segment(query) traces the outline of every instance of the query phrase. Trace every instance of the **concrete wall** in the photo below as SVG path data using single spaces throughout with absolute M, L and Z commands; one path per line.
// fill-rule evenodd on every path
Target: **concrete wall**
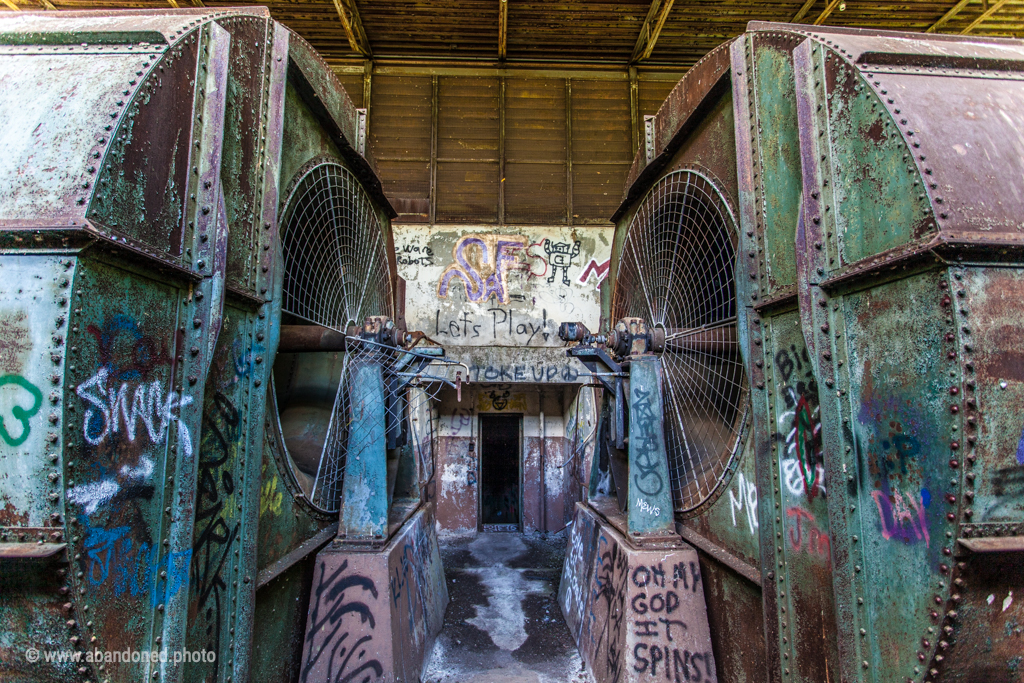
M 438 529 L 443 533 L 475 533 L 479 523 L 479 415 L 483 413 L 515 413 L 523 416 L 520 460 L 522 473 L 521 502 L 523 530 L 559 530 L 569 522 L 579 486 L 569 486 L 571 469 L 561 467 L 572 455 L 563 417 L 575 398 L 578 386 L 588 380 L 584 366 L 567 355 L 557 333 L 560 322 L 581 321 L 595 331 L 600 323 L 600 284 L 608 271 L 613 227 L 442 225 L 399 224 L 395 226 L 395 248 L 400 276 L 406 280 L 406 320 L 409 329 L 421 331 L 445 347 L 448 356 L 464 363 L 469 384 L 463 386 L 461 403 L 453 390 L 442 395 L 435 447 L 437 473 L 434 486 Z M 544 427 L 540 426 L 540 393 L 544 393 Z
M 409 519 L 384 548 L 374 551 L 334 542 L 317 554 L 305 636 L 300 682 L 374 680 L 383 683 L 418 683 L 442 625 L 449 598 L 433 522 L 434 512 L 430 504 L 424 506 Z
M 433 493 L 437 508 L 437 523 L 440 534 L 472 534 L 478 530 L 480 504 L 479 415 L 493 413 L 522 414 L 522 436 L 520 452 L 508 456 L 518 458 L 521 464 L 521 495 L 522 525 L 524 531 L 556 531 L 562 529 L 571 518 L 574 503 L 578 498 L 578 487 L 571 482 L 573 468 L 563 466 L 571 454 L 571 443 L 565 432 L 563 409 L 567 395 L 575 395 L 576 387 L 474 384 L 463 388 L 462 401 L 458 402 L 454 391 L 445 391 L 441 395 L 436 454 L 436 482 Z M 544 425 L 542 438 L 540 417 L 541 391 L 544 396 Z M 541 472 L 542 440 L 544 467 L 543 488 L 547 496 L 542 496 Z
M 600 316 L 599 284 L 607 274 L 613 227 L 519 226 L 463 226 L 395 225 L 395 244 L 399 275 L 406 280 L 406 317 L 409 329 L 422 331 L 445 347 L 450 356 L 466 362 L 470 381 L 493 383 L 561 383 L 581 381 L 582 365 L 564 355 L 557 333 L 560 321 L 581 321 L 596 331 Z

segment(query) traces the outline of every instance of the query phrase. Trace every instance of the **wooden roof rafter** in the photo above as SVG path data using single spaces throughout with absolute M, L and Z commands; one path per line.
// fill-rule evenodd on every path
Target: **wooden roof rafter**
M 504 61 L 507 56 L 507 41 L 508 19 L 508 4 L 507 0 L 499 0 L 498 39 L 498 59 Z
M 351 49 L 356 52 L 366 57 L 372 57 L 372 50 L 363 26 L 355 0 L 332 0 L 342 23 Z
M 800 23 L 809 12 L 817 0 L 806 0 L 796 14 L 791 18 L 790 23 Z
M 948 22 L 956 17 L 972 0 L 960 0 L 938 20 L 932 25 L 926 29 L 925 33 L 932 33 Z
M 655 45 L 674 4 L 675 0 L 653 0 L 640 30 L 630 61 L 631 65 L 645 59 L 649 58 L 654 49 Z
M 836 8 L 844 1 L 842 0 L 830 0 L 822 12 L 814 21 L 812 25 L 819 26 L 823 25 Z
M 998 0 L 960 32 L 962 34 L 968 34 L 979 25 L 991 17 L 1005 5 L 1010 1 L 1008 0 Z

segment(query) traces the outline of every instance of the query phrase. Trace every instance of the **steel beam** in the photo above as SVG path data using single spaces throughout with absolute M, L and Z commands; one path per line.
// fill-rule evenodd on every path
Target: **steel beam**
M 663 373 L 660 360 L 654 356 L 640 356 L 633 359 L 630 368 L 629 405 L 628 492 L 628 528 L 630 536 L 675 535 L 672 494 L 663 421 Z
M 347 39 L 352 50 L 367 57 L 372 57 L 372 52 L 356 5 L 355 0 L 333 0 L 336 9 L 344 27 Z
M 675 0 L 652 0 L 647 16 L 643 24 L 629 63 L 633 64 L 650 57 L 660 33 L 673 6 Z
M 388 531 L 388 498 L 387 491 L 385 389 L 380 364 L 360 360 L 353 361 L 350 370 L 353 374 L 351 404 L 349 411 L 348 439 L 339 535 L 351 541 L 364 542 L 383 541 Z

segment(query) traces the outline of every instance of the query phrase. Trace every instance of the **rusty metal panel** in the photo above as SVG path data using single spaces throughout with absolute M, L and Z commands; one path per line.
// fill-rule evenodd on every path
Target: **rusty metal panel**
M 267 342 L 269 320 L 248 307 L 227 304 L 224 311 L 224 322 L 208 378 L 203 407 L 203 431 L 198 450 L 198 463 L 195 522 L 192 546 L 192 580 L 190 584 L 188 649 L 217 652 L 216 661 L 195 663 L 186 667 L 185 680 L 206 680 L 209 675 L 246 679 L 249 675 L 248 650 L 229 647 L 233 642 L 247 642 L 251 636 L 257 570 L 256 539 L 262 490 L 260 480 L 263 456 L 265 392 L 259 388 L 269 382 L 268 365 L 273 362 L 274 350 Z
M 818 386 L 804 340 L 797 311 L 791 306 L 788 311 L 762 316 L 763 341 L 766 390 L 758 391 L 754 398 L 756 417 L 760 401 L 765 403 L 764 423 L 755 428 L 768 429 L 771 451 L 764 464 L 771 477 L 768 490 L 764 491 L 766 517 L 762 520 L 770 532 L 762 537 L 773 539 L 763 547 L 763 566 L 777 569 L 776 590 L 779 612 L 771 617 L 778 620 L 779 646 L 783 660 L 783 673 L 792 672 L 785 680 L 818 681 L 838 678 L 838 663 L 836 616 L 832 588 L 832 561 L 822 444 Z
M 133 71 L 155 68 L 147 55 L 112 47 L 90 59 L 84 59 L 71 46 L 51 46 L 43 51 L 25 46 L 0 46 L 0 82 L 5 95 L 0 101 L 0 118 L 5 122 L 0 138 L 0 222 L 28 221 L 37 216 L 42 206 L 52 215 L 51 224 L 68 224 L 84 217 L 85 209 L 78 201 L 88 197 L 111 126 L 111 114 L 118 115 L 123 111 L 125 98 L 122 92 L 130 79 L 140 80 Z M 68 98 L 68 83 L 94 81 L 95 87 L 77 97 Z M 41 149 L 32 142 L 39 139 L 53 140 L 54 144 Z M 49 78 L 54 71 L 61 72 L 63 79 Z M 153 46 L 162 52 L 166 46 Z
M 228 286 L 253 295 L 257 294 L 258 267 L 261 254 L 259 241 L 264 221 L 259 195 L 263 185 L 263 171 L 266 117 L 270 90 L 271 47 L 274 24 L 264 19 L 252 17 L 229 17 L 218 22 L 231 36 L 231 49 L 228 60 L 228 77 L 224 124 L 221 178 L 230 228 L 227 273 Z M 280 71 L 279 79 L 284 77 L 282 64 L 274 63 Z
M 838 667 L 835 610 L 832 593 L 828 510 L 826 505 L 817 382 L 803 336 L 795 299 L 796 257 L 794 245 L 801 192 L 800 166 L 791 51 L 800 41 L 777 34 L 762 36 L 754 34 L 741 37 L 731 48 L 736 117 L 737 167 L 741 201 L 741 233 L 737 271 L 741 339 L 752 389 L 753 442 L 756 455 L 767 680 L 821 681 L 836 677 Z
M 311 554 L 257 592 L 254 617 L 253 642 L 259 644 L 274 643 L 274 647 L 254 647 L 252 653 L 251 680 L 268 683 L 299 680 L 305 626 L 316 558 L 315 554 Z
M 110 651 L 159 649 L 156 636 L 171 649 L 183 646 L 184 611 L 177 607 L 188 588 L 191 553 L 193 457 L 200 433 L 196 393 L 203 385 L 186 381 L 196 370 L 194 361 L 181 362 L 187 337 L 178 330 L 188 313 L 188 289 L 163 283 L 92 260 L 77 269 L 67 348 L 64 469 L 73 578 L 70 585 L 80 640 Z M 115 677 L 134 677 L 150 668 L 149 664 L 111 663 L 106 670 Z M 178 513 L 165 514 L 172 502 Z
M 956 172 L 960 161 L 934 156 L 932 149 L 974 144 L 983 124 L 961 123 L 965 109 L 952 115 L 923 92 L 963 92 L 979 101 L 994 95 L 1006 109 L 1000 122 L 987 127 L 987 136 L 1018 144 L 1002 126 L 1021 114 L 1014 96 L 1021 45 L 983 45 L 947 39 L 914 46 L 903 36 L 882 36 L 873 43 L 861 35 L 840 33 L 806 40 L 794 53 L 801 135 L 805 221 L 797 236 L 801 316 L 818 375 L 829 389 L 821 404 L 827 473 L 832 483 L 829 497 L 843 673 L 848 680 L 988 680 L 1020 680 L 1019 661 L 1008 654 L 1017 635 L 1004 627 L 1017 617 L 1013 610 L 987 611 L 1016 576 L 1001 554 L 989 564 L 975 556 L 961 556 L 957 536 L 1014 535 L 1021 515 L 1011 502 L 995 525 L 977 524 L 976 500 L 991 507 L 995 471 L 1012 471 L 1020 438 L 1017 420 L 996 406 L 1010 406 L 997 393 L 1006 389 L 981 374 L 1011 368 L 1014 338 L 993 339 L 1007 332 L 1003 302 L 989 308 L 976 285 L 1009 300 L 1018 286 L 1015 268 L 984 268 L 985 262 L 1006 257 L 986 246 L 991 238 L 971 232 L 982 223 L 1013 237 L 1013 226 L 997 217 L 1002 200 L 1020 195 L 1015 182 L 1000 174 L 984 189 L 970 183 L 942 189 L 937 175 Z M 1004 77 L 989 81 L 992 52 L 1003 56 Z M 876 71 L 875 64 L 905 65 L 914 78 Z M 979 354 L 976 339 L 992 339 L 986 350 Z M 992 566 L 1003 566 L 1010 576 L 993 574 Z M 920 120 L 928 120 L 930 137 L 923 135 Z M 887 346 L 892 338 L 914 341 Z M 980 622 L 964 619 L 985 614 Z
M 190 155 L 188 140 L 192 132 L 193 93 L 199 67 L 198 30 L 169 51 L 161 62 L 139 86 L 134 100 L 122 114 L 119 106 L 110 113 L 121 116 L 115 134 L 111 136 L 101 164 L 97 164 L 96 186 L 88 212 L 89 219 L 131 236 L 172 258 L 181 256 L 185 241 L 192 236 L 185 231 L 187 178 Z

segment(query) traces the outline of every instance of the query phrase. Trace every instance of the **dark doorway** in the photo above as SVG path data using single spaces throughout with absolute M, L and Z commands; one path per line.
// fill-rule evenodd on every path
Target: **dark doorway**
M 501 525 L 502 530 L 518 530 L 520 522 L 520 434 L 521 417 L 505 415 L 480 415 L 481 501 L 481 525 Z

